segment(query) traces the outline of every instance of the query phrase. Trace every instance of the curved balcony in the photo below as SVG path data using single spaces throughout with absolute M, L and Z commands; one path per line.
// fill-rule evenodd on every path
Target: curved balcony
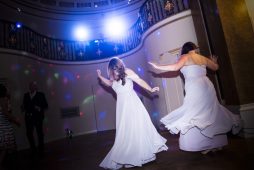
M 1 20 L 0 23 L 0 32 L 1 36 L 0 45 L 1 48 L 16 50 L 25 52 L 33 54 L 41 59 L 56 61 L 89 61 L 102 59 L 109 58 L 113 56 L 120 55 L 129 52 L 137 47 L 142 43 L 142 36 L 144 32 L 152 26 L 162 20 L 176 14 L 189 9 L 189 5 L 188 0 L 147 0 L 141 7 L 139 11 L 139 15 L 138 19 L 134 25 L 128 30 L 125 36 L 118 40 L 104 39 L 100 39 L 82 42 L 78 41 L 69 41 L 65 40 L 55 39 L 39 34 L 25 26 L 22 26 L 22 28 L 17 28 L 15 24 L 10 22 Z

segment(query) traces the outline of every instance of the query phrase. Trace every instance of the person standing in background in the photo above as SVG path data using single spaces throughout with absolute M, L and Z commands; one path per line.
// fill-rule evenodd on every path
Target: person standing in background
M 29 83 L 29 92 L 25 93 L 23 99 L 23 103 L 22 108 L 25 115 L 26 132 L 32 153 L 33 154 L 35 154 L 37 150 L 36 147 L 34 138 L 33 133 L 35 128 L 37 133 L 38 139 L 38 149 L 40 156 L 44 156 L 44 136 L 43 129 L 44 111 L 48 108 L 48 104 L 45 96 L 43 92 L 39 92 L 37 86 L 37 82 L 33 81 Z

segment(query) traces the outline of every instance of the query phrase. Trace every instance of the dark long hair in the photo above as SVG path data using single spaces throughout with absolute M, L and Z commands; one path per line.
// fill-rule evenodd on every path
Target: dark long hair
M 182 46 L 181 55 L 187 54 L 190 50 L 191 51 L 197 49 L 197 46 L 192 42 L 187 42 Z
M 113 58 L 109 61 L 108 68 L 108 74 L 109 78 L 117 81 L 122 80 L 122 85 L 125 85 L 126 81 L 125 80 L 126 75 L 125 70 L 125 66 L 123 62 L 119 58 L 115 57 Z M 115 71 L 119 74 L 117 76 L 114 71 Z

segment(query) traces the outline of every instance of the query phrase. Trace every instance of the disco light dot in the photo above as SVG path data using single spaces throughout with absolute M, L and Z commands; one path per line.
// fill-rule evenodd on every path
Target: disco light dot
M 54 76 L 57 80 L 59 77 L 59 73 L 54 73 Z

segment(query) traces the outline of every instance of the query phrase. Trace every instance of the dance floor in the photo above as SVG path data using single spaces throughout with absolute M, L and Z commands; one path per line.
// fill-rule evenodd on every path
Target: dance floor
M 93 134 L 91 134 L 74 137 L 71 139 L 67 138 L 52 142 L 46 144 L 45 153 L 44 157 L 35 156 L 31 156 L 29 150 L 25 150 L 19 151 L 15 159 L 11 161 L 10 165 L 11 169 L 20 170 L 103 170 L 98 166 L 113 145 L 114 139 L 115 131 L 106 131 Z M 203 155 L 199 152 L 186 152 L 179 150 L 178 143 L 178 136 L 169 134 L 168 132 L 161 132 L 161 135 L 168 139 L 167 144 L 170 150 L 159 153 L 156 160 L 141 167 L 129 168 L 135 170 L 209 170 L 254 170 L 254 138 L 249 138 L 247 139 L 240 137 L 228 135 L 229 143 L 222 151 L 208 153 L 207 155 Z

